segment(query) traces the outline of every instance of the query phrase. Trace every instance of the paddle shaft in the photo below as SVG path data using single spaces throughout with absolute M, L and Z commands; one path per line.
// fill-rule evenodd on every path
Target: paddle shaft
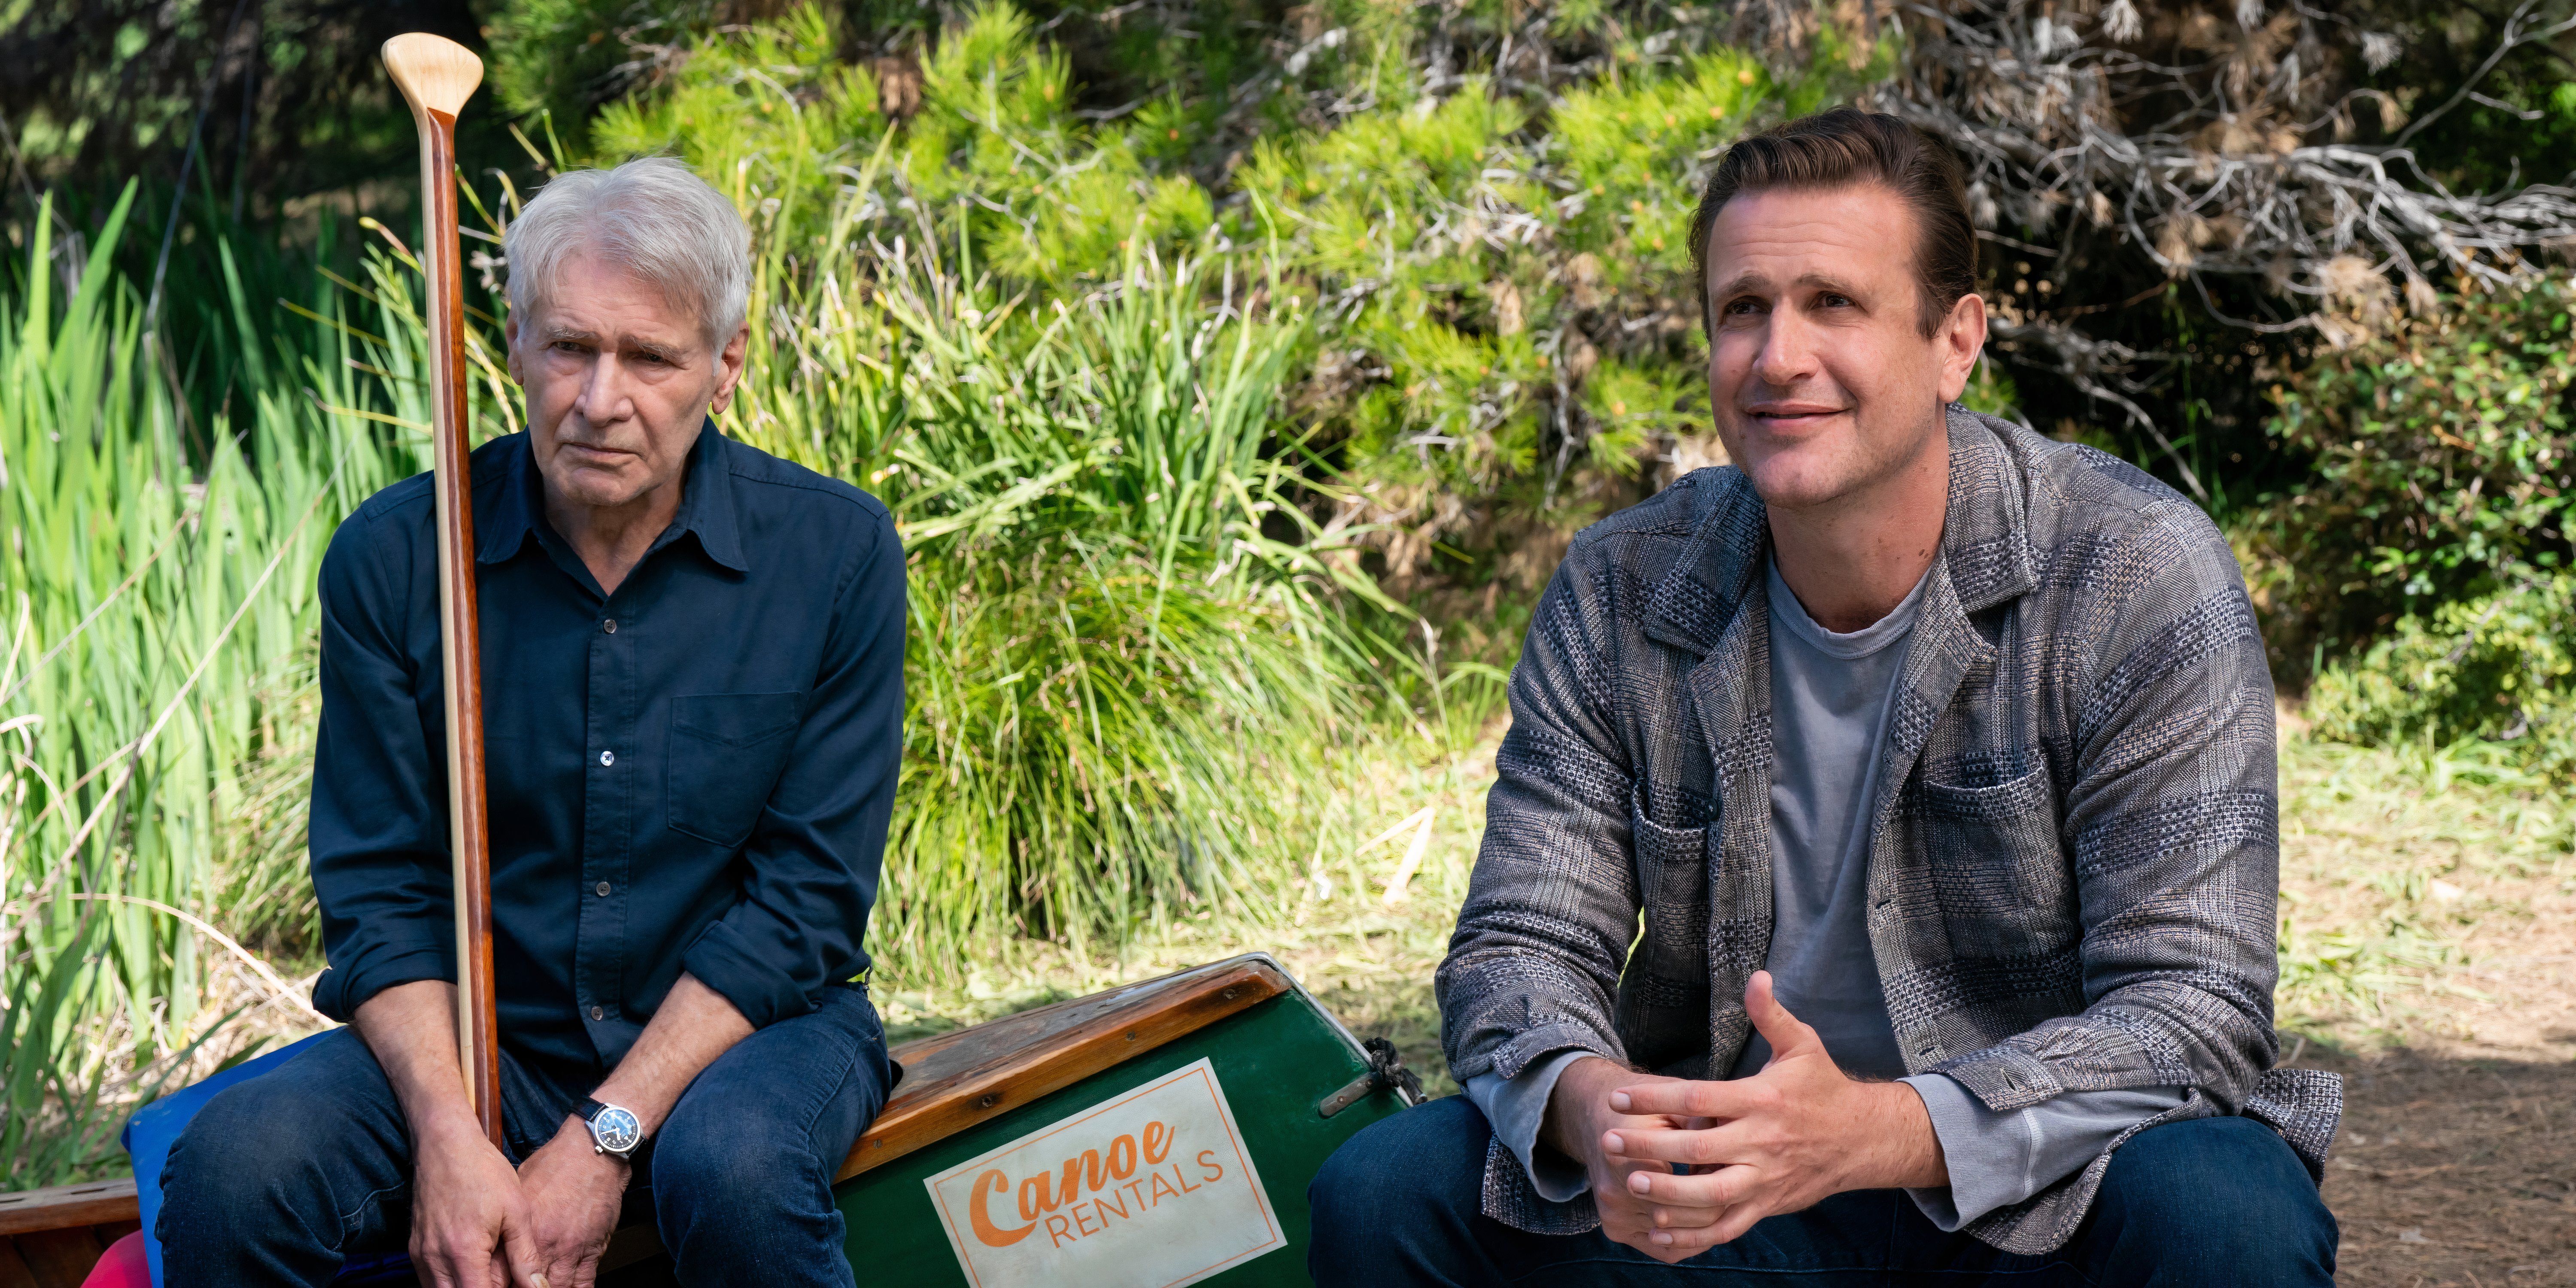
M 497 1147 L 504 1145 L 499 1075 L 477 592 L 466 415 L 465 357 L 455 147 L 456 112 L 479 79 L 480 61 L 451 42 L 415 34 L 387 42 L 384 59 L 410 102 L 419 131 L 424 229 L 420 257 L 426 283 L 446 760 L 456 942 L 458 1047 L 464 1082 L 485 1133 Z M 469 63 L 474 78 L 457 83 Z

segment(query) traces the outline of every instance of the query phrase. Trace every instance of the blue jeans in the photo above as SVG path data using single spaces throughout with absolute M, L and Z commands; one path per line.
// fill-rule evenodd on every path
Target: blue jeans
M 2043 1257 L 2010 1254 L 1935 1227 L 1900 1189 L 1838 1194 L 1805 1211 L 1767 1218 L 1738 1240 L 1669 1267 L 1594 1231 L 1573 1237 L 1528 1234 L 1481 1215 L 1481 1184 L 1490 1128 L 1473 1104 L 1462 1096 L 1437 1100 L 1372 1125 L 1342 1145 L 1308 1190 L 1314 1218 L 1309 1267 L 1318 1285 L 1677 1285 L 1965 1285 L 1983 1282 L 2022 1288 L 2063 1285 L 2285 1288 L 2332 1284 L 2338 1230 L 2303 1165 L 2277 1134 L 2251 1119 L 2220 1117 L 2170 1124 L 2139 1133 L 2115 1152 L 2089 1217 L 2068 1244 Z
M 754 1032 L 700 1072 L 636 1160 L 625 1220 L 653 1216 L 683 1284 L 852 1285 L 843 1220 L 833 1203 L 831 1179 L 888 1093 L 889 1069 L 881 1025 L 863 990 L 833 987 L 816 1011 Z M 409 1230 L 411 1143 L 402 1108 L 373 1054 L 353 1029 L 342 1029 L 271 1072 L 235 1085 L 208 1101 L 174 1144 L 163 1173 L 164 1203 L 155 1230 L 165 1249 L 166 1285 L 328 1285 L 348 1258 L 403 1249 Z M 600 1075 L 569 1075 L 514 1058 L 504 1049 L 501 1074 L 508 1156 L 520 1161 L 555 1135 Z

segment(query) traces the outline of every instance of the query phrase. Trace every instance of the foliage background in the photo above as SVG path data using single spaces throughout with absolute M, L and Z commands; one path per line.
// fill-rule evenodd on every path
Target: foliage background
M 934 5 L 886 0 L 1 1 L 0 145 L 0 480 L 11 635 L 0 677 L 0 1092 L 0 1185 L 113 1169 L 116 1107 L 240 1052 L 224 1025 L 295 1012 L 295 975 L 319 965 L 300 843 L 312 719 L 310 561 L 352 503 L 421 464 L 410 128 L 372 62 L 391 31 L 437 29 L 485 53 L 493 83 L 468 113 L 479 432 L 511 429 L 516 412 L 493 358 L 500 223 L 553 172 L 654 151 L 681 155 L 735 200 L 756 230 L 753 375 L 725 430 L 883 495 L 903 522 L 916 591 L 903 799 L 876 936 L 891 982 L 948 985 L 1026 951 L 1106 952 L 1212 915 L 1283 925 L 1374 830 L 1343 807 L 1349 776 L 1470 745 L 1492 715 L 1525 611 L 1576 528 L 1724 455 L 1709 431 L 1684 229 L 1705 168 L 1742 134 L 1837 101 L 1893 106 L 1949 131 L 1971 160 L 1998 339 L 1969 401 L 2126 457 L 2200 498 L 2237 539 L 2282 679 L 2325 738 L 2387 747 L 2510 792 L 2556 792 L 2575 766 L 2576 595 L 2568 562 L 2570 299 L 2553 240 L 2305 258 L 2301 232 L 2215 206 L 2149 224 L 2093 219 L 2060 173 L 1979 152 L 2021 122 L 2227 174 L 2290 175 L 2306 148 L 2410 149 L 2383 193 L 2558 202 L 2576 161 L 2566 2 L 2418 15 L 2407 5 L 1959 4 L 1140 0 Z M 2110 109 L 2036 98 L 2003 64 L 2108 87 Z

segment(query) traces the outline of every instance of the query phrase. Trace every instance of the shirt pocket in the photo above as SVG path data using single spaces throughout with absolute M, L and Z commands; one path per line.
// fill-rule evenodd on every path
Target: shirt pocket
M 731 849 L 746 841 L 780 775 L 798 725 L 802 694 L 784 693 L 691 695 L 673 698 L 666 770 L 666 812 L 671 829 Z
M 1631 1023 L 1621 1027 L 1631 1041 L 1630 1057 L 1649 1067 L 1659 1067 L 1688 1052 L 1656 1043 L 1659 1036 L 1705 1045 L 1708 981 L 1706 946 L 1709 913 L 1707 827 L 1675 827 L 1655 819 L 1645 790 L 1632 788 L 1630 827 L 1642 911 L 1641 938 L 1624 972 L 1621 990 Z M 1689 1023 L 1657 1024 L 1655 1020 L 1684 1016 Z
M 2025 921 L 2035 916 L 2050 921 L 2072 908 L 2071 872 L 2060 843 L 2056 796 L 2045 764 L 2007 781 L 1982 787 L 1925 782 L 1919 788 L 1935 894 L 1946 917 L 1961 921 Z
M 1640 881 L 1640 897 L 1649 903 L 1664 895 L 1682 893 L 1666 883 L 1694 883 L 1705 868 L 1707 827 L 1675 827 L 1655 819 L 1642 790 L 1632 790 L 1630 822 Z

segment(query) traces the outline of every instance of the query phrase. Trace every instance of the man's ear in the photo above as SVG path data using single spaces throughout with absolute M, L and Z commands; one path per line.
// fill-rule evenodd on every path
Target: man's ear
M 1939 350 L 1942 404 L 1956 402 L 1963 393 L 1980 357 L 1987 337 L 1988 325 L 1985 303 L 1981 295 L 1971 291 L 1956 301 L 1935 340 Z
M 738 387 L 746 364 L 747 325 L 735 333 L 720 351 L 716 360 L 717 387 L 710 403 L 710 414 L 719 414 L 726 409 Z
M 504 334 L 507 371 L 513 383 L 522 387 L 525 383 L 520 363 L 520 355 L 516 344 L 520 326 L 514 314 L 504 321 Z

